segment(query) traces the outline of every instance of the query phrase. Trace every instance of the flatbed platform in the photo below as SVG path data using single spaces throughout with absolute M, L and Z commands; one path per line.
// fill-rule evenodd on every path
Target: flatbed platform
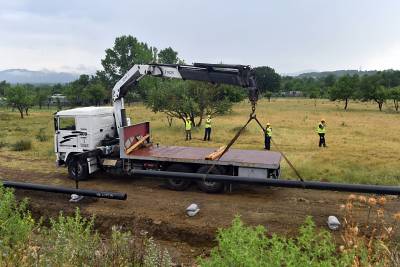
M 243 167 L 249 167 L 271 169 L 279 169 L 281 158 L 282 157 L 280 153 L 272 151 L 260 150 L 253 150 L 231 149 L 223 155 L 221 159 L 217 161 L 215 160 L 205 160 L 206 156 L 215 151 L 215 148 L 192 147 L 174 146 L 159 146 L 151 145 L 151 146 L 138 149 L 132 152 L 128 155 L 124 154 L 121 158 L 146 160 L 180 162 L 206 164 L 211 164 L 218 163 L 218 165 L 231 165 Z

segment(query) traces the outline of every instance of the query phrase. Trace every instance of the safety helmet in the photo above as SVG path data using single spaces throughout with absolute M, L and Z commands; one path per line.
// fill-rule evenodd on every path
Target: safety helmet
M 208 118 L 211 118 L 211 115 L 208 115 Z
M 268 121 L 266 125 L 269 126 L 271 125 Z
M 322 117 L 321 122 L 326 122 L 324 118 L 323 119 Z

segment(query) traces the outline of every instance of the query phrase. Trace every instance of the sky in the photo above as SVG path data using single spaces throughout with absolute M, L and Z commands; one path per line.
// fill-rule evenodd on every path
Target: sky
M 323 71 L 341 69 L 360 69 L 365 70 L 400 69 L 400 0 L 337 0 L 333 1 L 321 0 L 249 0 L 245 1 L 227 0 L 157 0 L 147 1 L 123 0 L 0 0 L 0 70 L 14 68 L 23 68 L 33 70 L 46 70 L 82 73 L 92 73 L 101 68 L 101 60 L 105 54 L 105 49 L 112 47 L 116 37 L 123 35 L 131 35 L 159 49 L 172 47 L 186 63 L 201 62 L 213 63 L 244 64 L 255 66 L 270 66 L 280 73 L 291 73 L 308 70 Z

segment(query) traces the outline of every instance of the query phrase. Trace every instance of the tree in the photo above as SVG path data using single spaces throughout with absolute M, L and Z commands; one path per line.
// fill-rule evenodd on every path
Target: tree
M 28 110 L 33 104 L 33 96 L 31 92 L 29 87 L 25 85 L 24 86 L 20 85 L 15 85 L 17 86 L 9 87 L 6 91 L 6 98 L 7 104 L 14 108 L 17 108 L 20 113 L 21 119 L 25 118 L 24 117 L 24 111 L 28 116 Z
M 360 86 L 360 95 L 362 100 L 366 101 L 371 100 L 375 101 L 378 105 L 379 110 L 382 111 L 382 107 L 388 96 L 387 90 L 382 84 L 382 80 L 380 75 L 379 73 L 374 75 L 368 76 L 364 76 L 361 81 Z
M 35 88 L 35 92 L 34 101 L 39 107 L 40 110 L 45 101 L 47 101 L 50 95 L 50 91 L 51 89 L 47 86 L 41 86 L 43 87 L 39 87 Z
M 89 84 L 84 90 L 83 96 L 86 101 L 87 102 L 94 105 L 98 106 L 103 103 L 104 100 L 107 94 L 105 88 L 102 84 L 102 83 L 98 81 L 94 81 Z
M 267 66 L 260 66 L 262 67 L 258 67 L 254 68 L 258 89 L 263 93 L 267 91 L 274 92 L 275 92 L 279 91 L 280 87 L 281 78 L 279 74 L 276 73 L 274 69 Z
M 227 112 L 231 109 L 233 102 L 243 101 L 244 95 L 241 88 L 223 85 L 217 86 L 208 83 L 192 81 L 167 80 L 159 83 L 157 86 L 150 88 L 146 100 L 146 106 L 152 109 L 153 112 L 164 112 L 169 120 L 172 118 L 176 118 L 181 119 L 183 123 L 186 116 L 190 117 L 194 126 L 200 126 L 203 118 L 206 114 L 214 115 L 223 114 Z M 195 119 L 198 117 L 199 119 L 196 124 Z
M 0 84 L 0 97 L 3 96 L 5 96 L 5 93 L 6 89 L 10 87 L 10 84 L 8 83 L 4 80 L 5 81 L 1 81 Z
M 218 115 L 222 115 L 230 111 L 232 107 L 233 103 L 239 102 L 243 100 L 245 96 L 243 89 L 238 87 L 226 85 L 214 85 L 204 82 L 192 81 L 188 81 L 187 84 L 189 89 L 189 93 L 197 104 L 199 109 L 197 113 L 199 120 L 196 125 L 199 126 L 202 124 L 203 119 L 206 114 L 214 116 Z
M 323 79 L 324 85 L 326 88 L 330 88 L 334 86 L 336 81 L 336 79 L 335 75 L 331 74 L 330 74 L 324 78 Z
M 113 48 L 106 49 L 106 53 L 105 58 L 101 60 L 101 63 L 104 69 L 104 70 L 97 73 L 102 79 L 108 81 L 106 86 L 113 85 L 135 64 L 147 64 L 153 61 L 155 61 L 156 49 L 147 45 L 146 43 L 140 42 L 131 35 L 125 36 L 116 37 Z
M 158 62 L 164 64 L 177 64 L 179 60 L 178 56 L 178 52 L 174 51 L 171 47 L 169 47 L 162 50 L 158 53 Z
M 354 97 L 358 84 L 358 76 L 355 75 L 353 76 L 346 75 L 339 78 L 333 87 L 331 87 L 329 91 L 330 99 L 331 100 L 333 101 L 340 100 L 344 101 L 345 103 L 344 109 L 347 110 L 349 99 Z
M 268 91 L 266 91 L 264 95 L 265 95 L 265 96 L 268 100 L 269 103 L 271 101 L 272 93 L 273 92 Z
M 159 84 L 159 86 L 150 89 L 147 96 L 146 101 L 146 106 L 150 108 L 154 113 L 160 112 L 164 112 L 167 116 L 181 119 L 183 123 L 186 116 L 195 116 L 198 109 L 192 96 L 188 93 L 188 89 L 183 81 L 168 80 Z
M 67 98 L 71 105 L 72 106 L 81 106 L 84 99 L 84 92 L 85 88 L 89 85 L 90 81 L 90 77 L 87 75 L 80 75 L 78 79 L 69 84 L 65 89 L 64 92 Z
M 400 94 L 400 86 L 396 86 L 398 87 L 391 88 L 389 92 L 389 99 L 390 97 L 393 101 L 396 112 L 397 111 L 399 110 Z

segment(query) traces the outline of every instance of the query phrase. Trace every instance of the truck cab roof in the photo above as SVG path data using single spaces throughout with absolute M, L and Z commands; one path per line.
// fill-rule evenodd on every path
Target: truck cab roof
M 87 116 L 106 115 L 112 115 L 113 113 L 113 107 L 96 107 L 93 106 L 89 107 L 83 107 L 65 110 L 60 111 L 56 113 L 56 116 Z

